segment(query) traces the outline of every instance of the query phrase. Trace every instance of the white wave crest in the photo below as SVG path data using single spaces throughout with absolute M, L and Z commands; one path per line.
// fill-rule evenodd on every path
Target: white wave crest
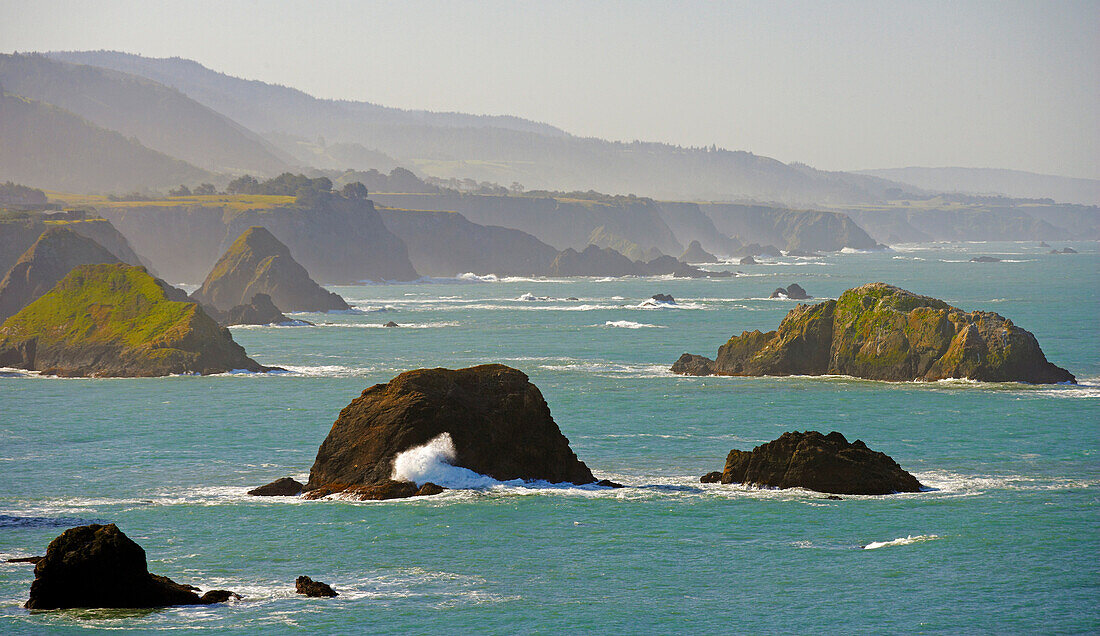
M 453 441 L 449 433 L 443 433 L 430 440 L 427 444 L 404 451 L 395 457 L 392 479 L 399 481 L 411 481 L 420 486 L 428 481 L 447 488 L 470 489 L 479 489 L 488 488 L 501 484 L 498 480 L 452 464 L 456 456 Z
M 914 536 L 910 535 L 904 538 L 898 538 L 893 540 L 876 542 L 871 542 L 861 547 L 865 550 L 877 549 L 884 547 L 906 545 L 939 539 L 940 536 L 934 535 L 922 535 Z
M 617 321 L 606 321 L 603 326 L 610 327 L 633 329 L 650 328 L 667 328 L 660 325 L 646 324 L 623 320 L 619 320 Z

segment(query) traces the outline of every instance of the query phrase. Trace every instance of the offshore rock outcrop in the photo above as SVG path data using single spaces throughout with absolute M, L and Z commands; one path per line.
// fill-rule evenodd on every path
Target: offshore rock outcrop
M 803 300 L 812 298 L 801 286 L 795 283 L 786 288 L 778 288 L 770 294 L 770 298 L 777 298 L 799 300 Z
M 0 323 L 46 293 L 75 267 L 83 264 L 118 263 L 119 259 L 93 240 L 62 226 L 48 229 L 28 248 L 0 282 Z
M 746 331 L 721 346 L 714 361 L 686 353 L 671 367 L 673 372 L 690 375 L 807 375 L 840 374 L 875 380 L 902 381 L 959 378 L 993 382 L 1018 381 L 1033 383 L 1076 382 L 1073 374 L 1047 361 L 1034 335 L 996 313 L 979 311 L 966 312 L 937 299 L 918 295 L 884 283 L 874 283 L 845 291 L 840 298 L 813 305 L 799 305 L 788 313 L 775 332 Z
M 315 581 L 308 576 L 298 576 L 295 582 L 296 593 L 310 597 L 315 597 L 319 598 L 326 597 L 335 597 L 338 595 L 332 587 L 325 583 L 319 581 Z
M 46 554 L 35 566 L 35 578 L 31 585 L 29 600 L 24 605 L 27 609 L 42 610 L 70 608 L 142 608 L 220 603 L 240 595 L 224 590 L 211 590 L 201 596 L 197 595 L 198 588 L 177 583 L 168 578 L 149 573 L 144 550 L 113 525 L 92 524 L 68 529 L 49 544 Z
M 238 305 L 223 314 L 217 317 L 220 323 L 226 325 L 263 325 L 288 323 L 301 324 L 311 324 L 304 321 L 293 321 L 279 311 L 268 294 L 262 293 L 256 293 L 248 304 Z
M 613 249 L 590 245 L 580 252 L 569 248 L 559 253 L 546 273 L 550 276 L 564 277 L 575 276 L 590 276 L 613 277 L 669 275 L 682 278 L 729 277 L 735 275 L 727 270 L 714 272 L 699 269 L 671 256 L 661 256 L 647 262 L 634 261 Z
M 900 492 L 918 492 L 922 487 L 917 479 L 903 469 L 887 454 L 870 450 L 860 439 L 850 443 L 841 433 L 833 431 L 826 436 L 816 431 L 787 432 L 774 441 L 757 446 L 752 451 L 730 450 L 722 473 L 709 473 L 700 479 L 705 482 L 738 483 L 761 487 L 784 488 L 800 487 L 820 492 L 840 494 L 878 495 Z
M 303 492 L 304 485 L 297 481 L 288 477 L 284 477 L 251 490 L 247 494 L 254 496 L 297 496 Z
M 192 295 L 197 301 L 224 311 L 249 303 L 256 294 L 266 294 L 280 311 L 300 311 L 319 312 L 351 309 L 338 294 L 327 291 L 309 277 L 308 273 L 291 255 L 289 249 L 264 227 L 253 226 L 240 235 L 215 265 L 200 289 Z
M 156 376 L 191 373 L 210 374 L 240 369 L 259 372 L 271 370 L 248 358 L 243 348 L 196 303 L 188 301 L 186 294 L 149 275 L 144 268 L 120 264 L 83 265 L 75 268 L 50 291 L 5 321 L 0 328 L 0 366 L 15 367 L 63 376 Z
M 683 254 L 678 259 L 686 263 L 714 263 L 719 261 L 718 257 L 704 250 L 701 244 L 698 240 L 693 240 Z
M 587 484 L 596 481 L 587 466 L 577 458 L 552 417 L 540 392 L 522 372 L 497 363 L 462 369 L 421 369 L 402 373 L 387 383 L 370 387 L 343 409 L 318 451 L 306 488 L 308 499 L 344 491 L 351 497 L 382 498 L 419 495 L 416 484 L 395 480 L 395 458 L 404 451 L 424 446 L 446 433 L 453 443 L 454 456 L 449 463 L 498 480 L 522 479 Z

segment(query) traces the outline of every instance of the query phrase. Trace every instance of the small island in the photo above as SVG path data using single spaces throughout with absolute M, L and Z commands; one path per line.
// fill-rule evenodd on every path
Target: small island
M 685 353 L 670 369 L 682 375 L 723 375 L 764 376 L 840 374 L 874 380 L 903 381 L 960 378 L 991 382 L 1076 383 L 1073 374 L 1047 361 L 1034 335 L 996 313 L 979 311 L 966 312 L 934 298 L 923 296 L 883 283 L 874 283 L 845 291 L 839 298 L 812 305 L 800 304 L 783 319 L 775 332 L 745 331 L 720 347 L 715 360 Z

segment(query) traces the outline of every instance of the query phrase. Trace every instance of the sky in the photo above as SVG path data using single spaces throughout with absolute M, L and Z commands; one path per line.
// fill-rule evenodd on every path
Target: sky
M 638 139 L 696 146 L 715 145 L 833 170 L 929 166 L 995 167 L 1100 179 L 1100 1 L 894 2 L 777 1 L 773 2 L 587 2 L 291 1 L 110 1 L 0 0 L 0 52 L 115 49 L 153 57 L 185 57 L 231 75 L 291 86 L 319 97 L 359 100 L 403 108 L 513 115 L 553 124 L 574 134 L 626 141 Z

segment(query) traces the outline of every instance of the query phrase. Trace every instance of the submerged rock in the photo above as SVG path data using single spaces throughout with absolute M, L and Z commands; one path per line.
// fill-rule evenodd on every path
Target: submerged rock
M 674 298 L 671 295 L 660 293 L 652 295 L 651 299 L 655 301 L 660 302 L 671 304 L 675 304 L 676 302 Z
M 304 485 L 289 477 L 284 477 L 249 491 L 247 494 L 255 496 L 296 496 L 302 493 Z
M 41 556 L 32 556 L 30 557 L 25 557 L 11 558 L 6 560 L 7 563 L 19 563 L 36 564 L 45 558 Z
M 400 325 L 394 321 L 390 321 L 383 324 L 383 327 L 390 328 L 399 327 Z
M 339 295 L 323 289 L 291 255 L 289 249 L 264 227 L 254 226 L 244 232 L 228 249 L 193 296 L 197 301 L 224 311 L 246 304 L 258 293 L 267 294 L 279 311 L 298 311 L 319 312 L 351 309 Z
M 742 483 L 749 485 L 778 488 L 790 488 L 799 487 L 820 492 L 843 494 L 878 495 L 899 492 L 917 492 L 922 488 L 921 484 L 886 454 L 870 450 L 860 439 L 850 444 L 841 433 L 833 431 L 826 436 L 816 431 L 786 432 L 778 439 L 756 447 L 750 452 L 731 449 L 720 477 L 721 484 Z M 716 473 L 707 473 L 700 481 L 712 481 Z
M 693 240 L 679 259 L 686 263 L 714 263 L 718 261 L 718 257 L 704 250 L 698 240 Z
M 336 597 L 338 594 L 334 591 L 332 587 L 325 583 L 313 580 L 307 576 L 298 576 L 295 582 L 296 593 L 310 597 Z
M 166 577 L 150 574 L 147 568 L 145 551 L 113 525 L 92 524 L 67 530 L 49 544 L 46 555 L 35 567 L 35 578 L 31 586 L 30 597 L 24 606 L 29 609 L 94 608 L 138 608 L 219 603 L 240 595 L 223 590 L 212 590 L 200 597 L 195 587 L 177 583 Z
M 229 331 L 207 315 L 197 303 L 187 301 L 186 294 L 149 275 L 143 268 L 121 264 L 99 264 L 76 267 L 49 292 L 0 325 L 0 366 L 15 367 L 63 376 L 157 376 L 194 373 L 219 373 L 239 369 L 257 372 L 272 370 L 248 358 L 243 348 L 233 340 Z
M 1000 262 L 1003 260 L 996 257 L 984 256 L 980 256 L 969 259 L 971 262 L 986 263 Z
M 1035 383 L 1076 382 L 1073 374 L 1047 361 L 1034 335 L 994 312 L 966 312 L 936 299 L 915 294 L 884 283 L 874 283 L 845 291 L 838 300 L 799 306 L 789 312 L 775 332 L 746 331 L 721 346 L 715 360 L 685 354 L 673 365 L 673 372 L 691 375 L 806 375 L 843 374 L 868 379 L 898 381 L 962 378 L 991 382 L 1016 381 Z
M 539 391 L 522 372 L 496 363 L 463 369 L 422 369 L 403 373 L 387 383 L 370 387 L 343 409 L 318 451 L 306 488 L 309 498 L 342 492 L 354 497 L 412 496 L 418 493 L 416 485 L 395 474 L 395 459 L 404 452 L 423 447 L 447 434 L 454 455 L 434 457 L 438 462 L 468 469 L 501 481 L 517 479 L 586 484 L 595 481 L 590 469 L 574 455 Z
M 64 227 L 52 227 L 44 232 L 7 273 L 0 283 L 0 323 L 49 291 L 75 267 L 80 265 L 104 263 L 117 263 L 121 260 L 93 240 Z

